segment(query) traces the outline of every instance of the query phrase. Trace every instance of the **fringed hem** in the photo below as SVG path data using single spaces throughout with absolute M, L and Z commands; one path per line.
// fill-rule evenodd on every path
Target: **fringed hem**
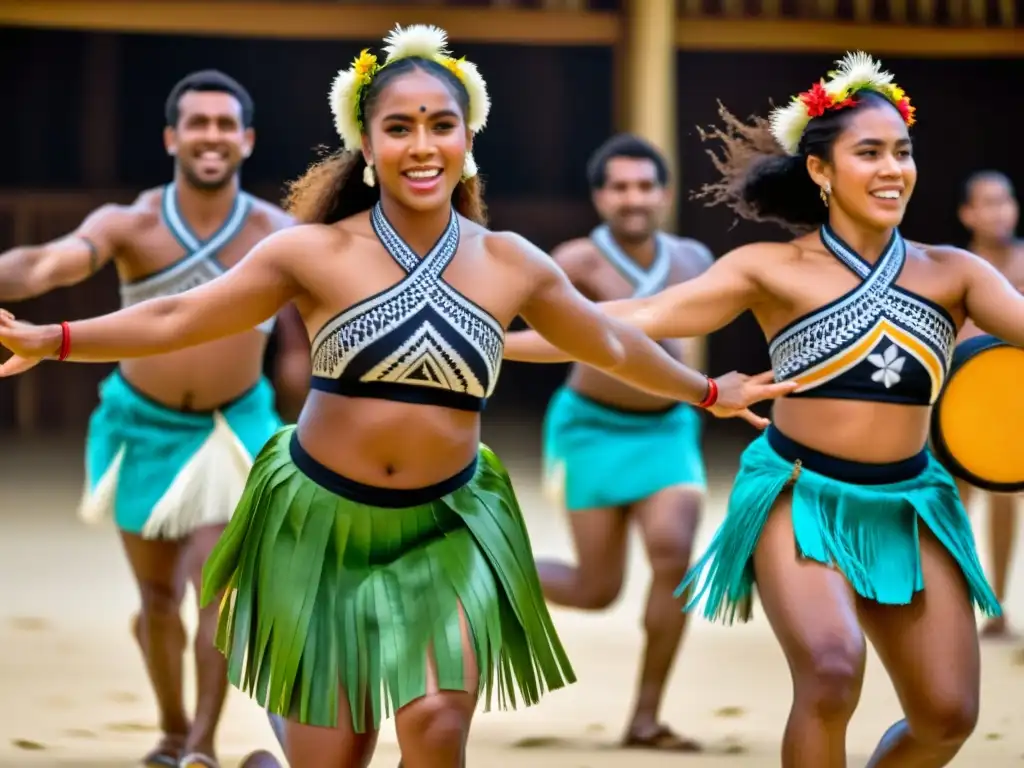
M 228 656 L 230 681 L 271 712 L 308 724 L 332 728 L 338 723 L 339 689 L 345 692 L 356 732 L 379 728 L 382 718 L 426 693 L 427 653 L 432 650 L 440 689 L 466 690 L 459 616 L 460 605 L 469 625 L 486 710 L 495 698 L 500 708 L 537 704 L 543 694 L 576 680 L 546 607 L 526 531 L 507 473 L 492 452 L 482 447 L 476 475 L 467 485 L 435 502 L 404 509 L 381 509 L 348 501 L 315 484 L 295 467 L 287 448 L 294 428 L 286 428 L 271 440 L 256 461 L 238 510 L 205 566 L 201 601 L 205 606 L 224 590 L 216 645 Z
M 882 485 L 857 485 L 832 479 L 786 461 L 761 436 L 744 453 L 724 521 L 703 557 L 695 564 L 675 592 L 677 598 L 686 595 L 686 612 L 705 600 L 704 617 L 711 621 L 744 622 L 751 620 L 755 580 L 753 556 L 762 531 L 779 495 L 790 486 L 792 491 L 792 521 L 799 555 L 839 570 L 860 596 L 882 604 L 906 605 L 925 587 L 920 559 L 919 520 L 923 522 L 956 561 L 966 579 L 973 603 L 986 615 L 999 616 L 1002 610 L 986 579 L 977 555 L 970 524 L 950 476 L 932 457 L 924 471 L 912 480 Z

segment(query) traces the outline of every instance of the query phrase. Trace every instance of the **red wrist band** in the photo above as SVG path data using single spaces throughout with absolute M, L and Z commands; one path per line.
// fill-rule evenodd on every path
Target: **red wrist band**
M 718 396 L 718 388 L 717 384 L 713 378 L 707 377 L 707 382 L 708 386 L 706 395 L 702 401 L 698 403 L 698 407 L 703 408 L 710 408 L 717 402 Z
M 71 349 L 71 337 L 69 324 L 66 321 L 61 323 L 62 337 L 58 360 L 64 362 L 67 358 Z

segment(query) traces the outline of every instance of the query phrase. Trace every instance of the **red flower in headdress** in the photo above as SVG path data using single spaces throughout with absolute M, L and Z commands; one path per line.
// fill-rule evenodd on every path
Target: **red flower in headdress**
M 916 108 L 911 105 L 909 97 L 903 97 L 897 102 L 896 106 L 905 122 L 908 127 L 914 125 L 915 120 L 914 115 Z
M 807 109 L 808 116 L 812 118 L 819 117 L 824 114 L 826 110 L 832 106 L 832 98 L 827 92 L 821 82 L 818 82 L 809 90 L 799 95 L 800 101 L 804 104 Z

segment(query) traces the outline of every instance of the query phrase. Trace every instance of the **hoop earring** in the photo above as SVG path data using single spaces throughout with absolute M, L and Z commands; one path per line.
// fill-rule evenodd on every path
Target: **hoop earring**
M 831 194 L 831 190 L 830 183 L 826 182 L 825 186 L 820 189 L 820 197 L 825 207 L 829 207 L 829 198 Z
M 368 164 L 364 169 L 363 174 L 363 181 L 366 186 L 374 188 L 376 181 L 374 169 L 372 165 Z

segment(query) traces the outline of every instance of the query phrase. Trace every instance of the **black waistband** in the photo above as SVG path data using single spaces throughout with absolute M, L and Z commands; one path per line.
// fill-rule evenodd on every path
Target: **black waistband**
M 791 462 L 800 461 L 801 465 L 811 471 L 844 482 L 863 485 L 878 485 L 894 483 L 912 479 L 921 474 L 927 466 L 928 458 L 926 450 L 922 449 L 918 454 L 896 462 L 881 464 L 862 463 L 828 455 L 803 445 L 787 437 L 772 424 L 766 431 L 766 438 L 773 449 L 785 460 Z
M 423 405 L 431 405 L 473 412 L 481 412 L 485 409 L 487 400 L 465 393 L 423 385 L 409 384 L 394 382 L 365 382 L 348 379 L 333 379 L 313 375 L 310 381 L 311 389 L 333 394 L 351 397 L 369 398 Z
M 378 507 L 393 508 L 406 508 L 432 502 L 466 485 L 474 476 L 477 466 L 477 457 L 465 468 L 451 477 L 426 487 L 410 489 L 383 488 L 364 484 L 341 475 L 321 464 L 306 452 L 299 442 L 296 430 L 292 435 L 290 442 L 290 455 L 299 470 L 317 484 L 337 495 L 354 502 Z
M 662 407 L 654 409 L 631 409 L 605 402 L 588 395 L 582 393 L 571 387 L 566 387 L 572 392 L 574 396 L 595 406 L 605 410 L 630 416 L 645 417 L 643 416 L 658 417 L 663 416 L 679 408 L 684 407 L 685 404 L 680 402 L 674 402 Z

